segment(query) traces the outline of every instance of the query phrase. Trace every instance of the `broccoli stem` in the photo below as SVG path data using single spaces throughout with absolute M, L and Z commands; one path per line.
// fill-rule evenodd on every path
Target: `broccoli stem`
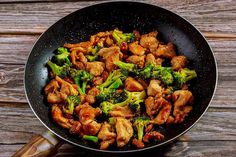
M 144 128 L 144 125 L 140 126 L 138 128 L 138 140 L 141 141 L 142 141 Z
M 91 141 L 95 143 L 99 142 L 98 141 L 98 137 L 89 135 L 84 135 L 83 138 L 85 140 Z

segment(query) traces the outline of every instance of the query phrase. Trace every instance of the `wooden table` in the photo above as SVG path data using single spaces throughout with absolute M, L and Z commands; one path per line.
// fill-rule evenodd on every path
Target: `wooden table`
M 212 47 L 218 63 L 219 75 L 218 87 L 216 93 L 208 111 L 196 125 L 176 142 L 160 150 L 155 150 L 148 152 L 154 156 L 177 156 L 181 157 L 186 156 L 236 156 L 236 60 L 236 0 L 220 0 L 216 1 L 210 0 L 205 1 L 195 0 L 184 1 L 178 0 L 174 1 L 170 0 L 149 0 L 145 2 L 157 5 L 171 10 L 186 18 L 204 33 Z M 18 0 L 1 0 L 0 5 L 0 157 L 10 156 L 27 142 L 32 135 L 43 132 L 45 128 L 34 115 L 27 103 L 24 92 L 23 85 L 23 71 L 27 56 L 33 44 L 42 32 L 48 28 L 49 26 L 62 17 L 76 10 L 96 3 L 100 3 L 100 1 L 72 1 L 65 2 L 62 0 L 26 0 L 22 1 Z M 69 144 L 65 144 L 59 151 L 58 156 L 79 156 L 81 155 L 92 156 L 96 155 L 91 153 L 86 153 L 82 150 Z M 145 155 L 141 152 L 140 155 Z

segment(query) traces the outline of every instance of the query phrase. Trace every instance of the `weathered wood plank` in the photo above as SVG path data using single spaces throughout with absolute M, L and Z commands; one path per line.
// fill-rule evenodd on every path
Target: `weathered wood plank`
M 17 144 L 24 143 L 34 134 L 38 134 L 42 133 L 46 129 L 35 116 L 27 104 L 18 104 L 0 103 L 0 144 Z M 212 141 L 225 140 L 236 141 L 236 114 L 235 110 L 228 109 L 224 111 L 217 109 L 209 110 L 195 126 L 187 133 L 178 140 L 185 142 L 192 141 Z
M 40 5 L 37 3 L 23 3 L 1 4 L 0 9 L 0 33 L 13 33 L 20 34 L 39 33 L 43 32 L 46 28 L 62 17 L 76 10 L 92 4 L 99 3 L 104 1 L 97 2 L 91 1 L 86 2 L 82 1 L 80 2 L 76 2 L 40 3 Z M 162 0 L 147 0 L 143 2 L 161 6 L 162 7 L 169 9 L 181 15 L 186 18 L 194 24 L 198 28 L 202 31 L 211 32 L 232 33 L 236 34 L 236 20 L 235 16 L 236 8 L 236 1 L 224 1 L 226 0 L 216 1 L 212 0 L 206 1 L 196 1 L 192 0 L 187 2 L 178 0 L 177 2 L 169 0 L 168 1 Z
M 198 157 L 209 156 L 220 157 L 225 156 L 230 157 L 234 157 L 236 153 L 236 145 L 234 141 L 214 141 L 214 143 L 210 141 L 206 141 L 202 142 L 177 142 L 167 146 L 163 148 L 150 150 L 150 151 L 139 152 L 135 154 L 132 154 L 133 155 L 140 157 L 148 156 L 153 157 L 186 157 Z M 110 154 L 110 155 L 101 154 L 93 152 L 89 152 L 85 151 L 78 147 L 67 144 L 64 144 L 59 150 L 58 154 L 53 157 L 76 157 L 81 156 L 92 157 L 96 156 L 97 157 L 112 157 L 110 156 L 117 157 L 121 155 Z M 24 144 L 18 144 L 16 145 L 0 145 L 0 157 L 2 157 L 11 156 L 16 150 L 20 149 L 23 145 Z M 122 156 L 127 157 L 131 155 L 131 154 L 122 154 Z

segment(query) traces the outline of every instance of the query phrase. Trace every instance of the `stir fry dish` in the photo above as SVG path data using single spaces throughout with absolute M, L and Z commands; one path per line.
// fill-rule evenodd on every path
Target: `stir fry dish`
M 193 95 L 189 88 L 191 82 L 188 82 L 197 77 L 195 70 L 187 68 L 188 60 L 185 55 L 176 55 L 175 46 L 170 42 L 166 44 L 157 38 L 159 32 L 155 31 L 142 35 L 136 30 L 131 33 L 125 33 L 117 29 L 110 31 L 101 32 L 91 36 L 89 41 L 72 44 L 66 44 L 58 48 L 54 56 L 46 63 L 49 70 L 49 82 L 44 88 L 45 98 L 51 107 L 50 114 L 54 122 L 60 127 L 68 130 L 70 134 L 88 143 L 92 143 L 103 150 L 111 148 L 122 148 L 128 145 L 138 149 L 143 148 L 153 141 L 160 142 L 165 139 L 165 134 L 157 129 L 159 127 L 182 123 L 192 110 L 193 99 Z

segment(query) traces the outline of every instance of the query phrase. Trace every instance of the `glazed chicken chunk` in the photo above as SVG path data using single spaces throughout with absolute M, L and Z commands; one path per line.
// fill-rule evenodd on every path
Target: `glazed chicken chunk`
M 98 138 L 102 141 L 100 145 L 100 149 L 104 150 L 105 149 L 106 149 L 111 145 L 114 143 L 115 143 L 116 138 L 116 134 L 114 128 L 112 128 L 112 127 L 109 123 L 105 122 L 104 122 L 98 134 Z
M 157 94 L 160 98 L 162 95 L 163 91 L 163 87 L 160 86 L 160 83 L 162 83 L 158 80 L 151 80 L 149 85 L 147 89 L 147 95 L 152 96 L 156 96 Z
M 59 103 L 60 103 L 66 99 L 68 95 L 78 95 L 78 90 L 77 92 L 76 87 L 60 78 L 61 77 L 56 76 L 44 89 L 44 91 L 47 96 L 47 101 L 52 104 Z
M 157 50 L 154 54 L 155 56 L 159 57 L 168 58 L 170 59 L 174 57 L 175 55 L 176 57 L 176 53 L 174 49 L 174 45 L 171 43 L 166 44 L 168 45 L 159 45 L 159 46 Z
M 183 121 L 184 119 L 192 109 L 192 106 L 188 106 L 192 104 L 193 98 L 192 93 L 190 91 L 186 90 L 178 90 L 176 91 L 172 94 L 172 99 L 174 102 L 174 107 L 173 114 L 175 117 L 175 123 L 179 123 Z
M 127 91 L 134 92 L 139 92 L 144 90 L 144 87 L 137 81 L 133 78 L 132 77 L 128 77 L 125 82 L 125 88 Z
M 186 57 L 184 56 L 176 56 L 172 58 L 171 63 L 173 69 L 175 70 L 179 70 L 186 67 L 187 63 L 188 62 Z
M 122 147 L 126 145 L 129 141 L 132 136 L 133 136 L 133 132 L 132 123 L 128 120 L 124 118 L 118 117 L 120 118 L 116 118 L 116 124 L 115 126 L 117 134 L 117 138 L 116 139 L 117 143 L 117 147 Z
M 120 60 L 123 56 L 123 54 L 121 52 L 119 47 L 113 46 L 115 47 L 103 48 L 97 53 L 101 56 L 102 56 L 105 61 L 106 69 L 109 71 L 111 71 L 117 66 L 113 63 Z
M 129 50 L 135 55 L 139 55 L 140 56 L 144 55 L 145 51 L 145 48 L 144 48 L 137 43 L 139 42 L 134 42 L 130 44 L 129 45 Z
M 84 134 L 89 135 L 96 135 L 100 129 L 101 125 L 101 124 L 96 122 L 94 118 L 101 114 L 101 112 L 100 108 L 94 108 L 89 105 L 86 103 L 87 104 L 78 105 L 75 109 L 75 111 L 79 118 L 79 120 L 81 123 L 83 127 L 83 130 Z
M 87 62 L 86 65 L 86 70 L 88 71 L 95 76 L 98 76 L 102 74 L 104 70 L 105 64 L 102 62 L 95 61 L 93 62 Z

